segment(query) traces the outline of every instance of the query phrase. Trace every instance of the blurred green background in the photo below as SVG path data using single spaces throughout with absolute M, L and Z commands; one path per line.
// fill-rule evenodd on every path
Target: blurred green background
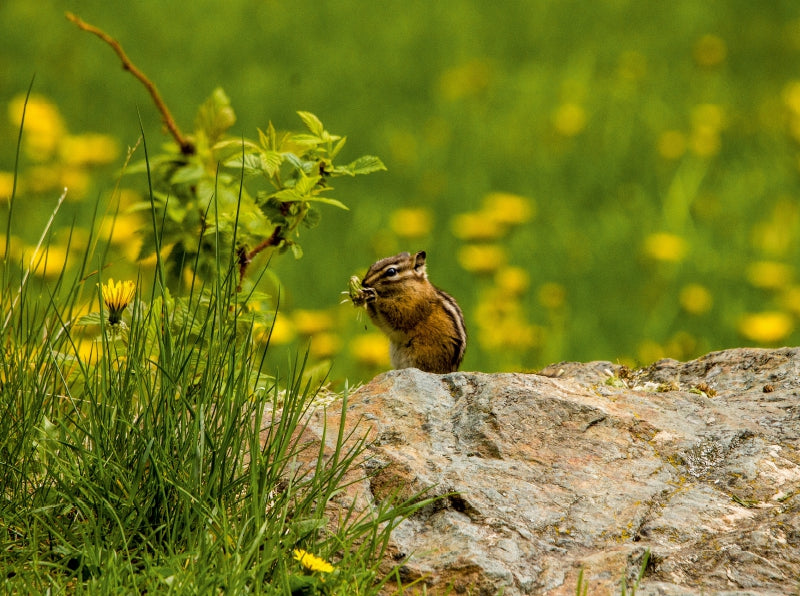
M 0 192 L 8 197 L 18 124 L 13 102 L 35 76 L 34 90 L 45 106 L 30 120 L 51 118 L 75 136 L 91 132 L 111 136 L 110 164 L 90 156 L 109 146 L 107 137 L 76 137 L 95 144 L 83 162 L 62 145 L 56 181 L 52 162 L 23 154 L 22 212 L 14 217 L 15 244 L 35 242 L 65 182 L 76 187 L 63 224 L 88 225 L 95 198 L 110 196 L 127 147 L 137 142 L 140 115 L 150 148 L 167 140 L 149 96 L 107 46 L 63 18 L 68 9 L 119 39 L 133 61 L 156 83 L 181 126 L 189 131 L 198 105 L 219 85 L 228 93 L 239 118 L 233 132 L 255 138 L 257 127 L 302 128 L 295 110 L 315 112 L 331 132 L 349 136 L 342 162 L 366 153 L 381 156 L 389 171 L 337 182 L 335 194 L 351 211 L 324 210 L 321 226 L 301 238 L 306 257 L 296 262 L 288 255 L 274 264 L 282 285 L 282 315 L 274 340 L 291 351 L 309 341 L 314 360 L 333 360 L 333 378 L 363 379 L 388 367 L 385 342 L 349 304 L 339 304 L 350 274 L 362 274 L 374 260 L 404 250 L 427 250 L 430 278 L 462 303 L 471 337 L 463 369 L 528 371 L 555 361 L 605 359 L 643 365 L 661 357 L 688 358 L 726 346 L 798 344 L 800 235 L 800 67 L 800 5 L 792 0 L 756 4 L 743 0 L 640 2 L 634 0 L 491 2 L 472 0 L 440 2 L 273 2 L 256 0 L 110 3 L 105 1 L 5 0 L 0 3 L 0 103 L 9 109 L 0 126 Z M 107 273 L 118 278 L 128 271 L 122 249 Z M 127 175 L 122 187 L 143 194 L 145 179 Z

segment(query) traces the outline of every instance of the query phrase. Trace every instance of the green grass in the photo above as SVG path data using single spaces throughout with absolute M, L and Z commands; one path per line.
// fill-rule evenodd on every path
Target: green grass
M 353 347 L 366 332 L 351 309 L 337 305 L 348 279 L 382 257 L 404 250 L 427 249 L 431 279 L 457 298 L 464 310 L 471 339 L 463 367 L 472 370 L 530 369 L 556 361 L 606 359 L 645 364 L 662 355 L 688 359 L 706 351 L 745 344 L 772 346 L 800 342 L 797 301 L 800 224 L 798 200 L 796 64 L 800 56 L 800 10 L 795 2 L 779 1 L 757 9 L 741 0 L 706 3 L 682 0 L 665 5 L 629 2 L 511 2 L 499 7 L 480 1 L 381 3 L 366 10 L 355 0 L 320 5 L 233 1 L 222 10 L 207 1 L 180 8 L 149 3 L 110 8 L 106 2 L 86 0 L 78 12 L 120 39 L 133 60 L 156 82 L 182 128 L 189 131 L 197 107 L 217 85 L 226 89 L 239 118 L 231 133 L 248 135 L 271 120 L 280 129 L 295 127 L 295 110 L 311 110 L 333 130 L 348 132 L 347 159 L 366 152 L 380 156 L 389 170 L 357 183 L 337 182 L 336 193 L 352 211 L 327 214 L 318 230 L 301 239 L 306 259 L 273 263 L 282 285 L 282 311 L 293 325 L 299 309 L 325 313 L 332 322 L 311 344 L 313 362 L 330 359 L 335 379 L 364 379 L 387 367 L 359 361 Z M 138 109 L 150 140 L 161 139 L 160 121 L 144 91 L 107 48 L 66 21 L 64 10 L 79 10 L 68 0 L 39 3 L 11 0 L 0 5 L 0 64 L 7 76 L 0 97 L 3 104 L 25 89 L 36 71 L 36 90 L 58 104 L 68 131 L 109 133 L 124 147 L 136 141 Z M 458 215 L 479 210 L 484 197 L 494 190 L 526 196 L 536 207 L 535 217 L 493 241 L 510 265 L 526 272 L 529 284 L 506 305 L 494 303 L 503 291 L 494 272 L 477 274 L 464 268 L 460 252 L 474 244 L 458 237 Z M 33 243 L 60 189 L 37 194 L 28 183 L 16 233 Z M 60 225 L 85 221 L 109 174 L 95 169 L 83 205 L 67 200 Z M 412 237 L 392 221 L 401 208 L 427 209 L 429 229 Z M 506 325 L 531 331 L 518 345 L 500 350 L 484 331 Z M 17 121 L 0 127 L 0 170 L 11 170 Z M 128 177 L 123 185 L 146 196 L 145 178 Z M 298 330 L 294 345 L 303 350 L 309 335 Z M 508 306 L 515 315 L 502 320 L 495 306 Z M 678 251 L 665 251 L 664 240 L 681 243 Z M 749 316 L 779 312 L 777 319 Z
M 252 340 L 253 320 L 242 306 L 246 299 L 237 293 L 233 255 L 218 255 L 219 278 L 204 287 L 194 279 L 186 295 L 172 295 L 163 284 L 163 263 L 157 263 L 153 280 L 137 280 L 139 290 L 115 325 L 109 311 L 123 307 L 101 293 L 104 242 L 91 234 L 83 262 L 42 283 L 33 272 L 39 259 L 48 260 L 53 230 L 45 227 L 36 251 L 16 263 L 5 261 L 0 288 L 0 513 L 0 585 L 6 593 L 334 593 L 375 594 L 391 576 L 378 570 L 392 528 L 427 500 L 389 498 L 372 511 L 362 512 L 346 502 L 337 509 L 328 507 L 353 478 L 344 476 L 365 451 L 364 427 L 346 433 L 344 415 L 340 427 L 327 429 L 335 449 L 313 448 L 300 438 L 319 389 L 304 372 L 305 357 L 277 366 L 269 348 Z M 294 555 L 298 548 L 334 565 L 331 572 L 307 570 Z M 5 232 L 9 238 L 18 197 L 12 195 Z M 87 300 L 98 306 L 91 313 L 79 312 Z M 346 411 L 347 391 L 338 397 Z

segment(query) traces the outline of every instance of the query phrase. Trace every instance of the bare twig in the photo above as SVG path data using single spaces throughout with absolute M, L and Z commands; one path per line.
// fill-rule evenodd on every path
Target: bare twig
M 170 112 L 160 95 L 154 83 L 141 71 L 135 66 L 126 54 L 118 41 L 100 29 L 84 21 L 71 12 L 66 12 L 66 18 L 83 30 L 95 35 L 110 46 L 122 61 L 123 69 L 128 71 L 146 87 L 163 119 L 164 123 L 180 147 L 181 151 L 184 155 L 193 154 L 195 149 L 193 144 L 187 137 L 182 134 Z
M 241 292 L 241 282 L 244 278 L 248 268 L 253 259 L 262 251 L 269 247 L 274 247 L 279 245 L 282 239 L 281 235 L 283 226 L 280 225 L 275 227 L 270 237 L 266 239 L 249 251 L 244 247 L 238 249 L 239 278 L 240 282 L 237 290 Z

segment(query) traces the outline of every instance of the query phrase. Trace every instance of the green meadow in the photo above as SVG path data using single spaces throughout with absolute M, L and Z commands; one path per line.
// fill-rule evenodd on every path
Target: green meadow
M 126 3 L 6 0 L 0 4 L 0 245 L 4 255 L 0 280 L 0 585 L 12 593 L 223 593 L 375 594 L 401 582 L 398 571 L 380 566 L 391 530 L 431 496 L 389 497 L 374 511 L 362 512 L 341 499 L 366 439 L 329 427 L 333 450 L 312 450 L 300 438 L 307 414 L 389 367 L 387 340 L 344 298 L 351 275 L 362 275 L 374 260 L 403 251 L 427 250 L 429 277 L 462 305 L 470 337 L 463 369 L 486 371 L 531 370 L 562 360 L 610 360 L 636 365 L 742 345 L 797 345 L 800 332 L 800 6 L 787 0 L 758 5 L 740 0 L 654 2 L 604 1 L 283 3 L 264 0 Z M 162 109 L 106 42 L 66 18 L 67 10 L 113 37 L 164 99 Z
M 607 359 L 643 365 L 661 357 L 686 358 L 729 346 L 796 344 L 800 294 L 796 271 L 800 217 L 797 192 L 800 127 L 800 10 L 790 1 L 754 7 L 748 2 L 676 2 L 661 6 L 631 2 L 456 2 L 279 4 L 270 2 L 195 3 L 183 6 L 147 2 L 111 9 L 103 2 L 3 3 L 0 59 L 5 77 L 0 96 L 8 115 L 0 125 L 3 195 L 8 196 L 21 98 L 34 75 L 33 93 L 46 107 L 28 114 L 29 144 L 38 128 L 46 138 L 43 153 L 23 143 L 19 209 L 12 246 L 31 246 L 64 186 L 70 188 L 63 217 L 56 222 L 56 243 L 72 225 L 83 235 L 97 197 L 119 218 L 106 272 L 119 278 L 137 275 L 142 222 L 127 209 L 147 193 L 144 175 L 117 175 L 142 129 L 153 151 L 169 139 L 149 96 L 108 47 L 63 18 L 68 9 L 117 38 L 138 66 L 155 82 L 180 125 L 190 131 L 198 108 L 217 86 L 225 90 L 237 117 L 230 134 L 251 137 L 271 121 L 278 130 L 301 129 L 297 110 L 314 112 L 332 131 L 348 137 L 344 160 L 367 154 L 378 156 L 388 169 L 360 180 L 338 179 L 334 193 L 350 210 L 323 209 L 319 227 L 300 236 L 304 258 L 274 258 L 261 282 L 263 291 L 281 300 L 273 342 L 290 352 L 310 346 L 312 361 L 332 364 L 332 379 L 364 380 L 388 366 L 383 338 L 341 299 L 348 278 L 382 257 L 404 250 L 427 250 L 432 280 L 460 300 L 471 336 L 464 368 L 488 371 L 534 368 L 559 360 Z

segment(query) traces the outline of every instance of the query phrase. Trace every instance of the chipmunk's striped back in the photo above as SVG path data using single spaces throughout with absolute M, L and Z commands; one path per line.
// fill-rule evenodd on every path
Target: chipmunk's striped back
M 365 303 L 370 318 L 390 338 L 392 363 L 395 368 L 415 367 L 430 372 L 444 373 L 457 370 L 465 352 L 467 335 L 462 312 L 455 300 L 448 294 L 432 285 L 428 280 L 426 266 L 426 253 L 421 251 L 412 256 L 406 252 L 377 261 L 369 269 L 362 282 L 362 290 L 358 297 L 358 303 Z

